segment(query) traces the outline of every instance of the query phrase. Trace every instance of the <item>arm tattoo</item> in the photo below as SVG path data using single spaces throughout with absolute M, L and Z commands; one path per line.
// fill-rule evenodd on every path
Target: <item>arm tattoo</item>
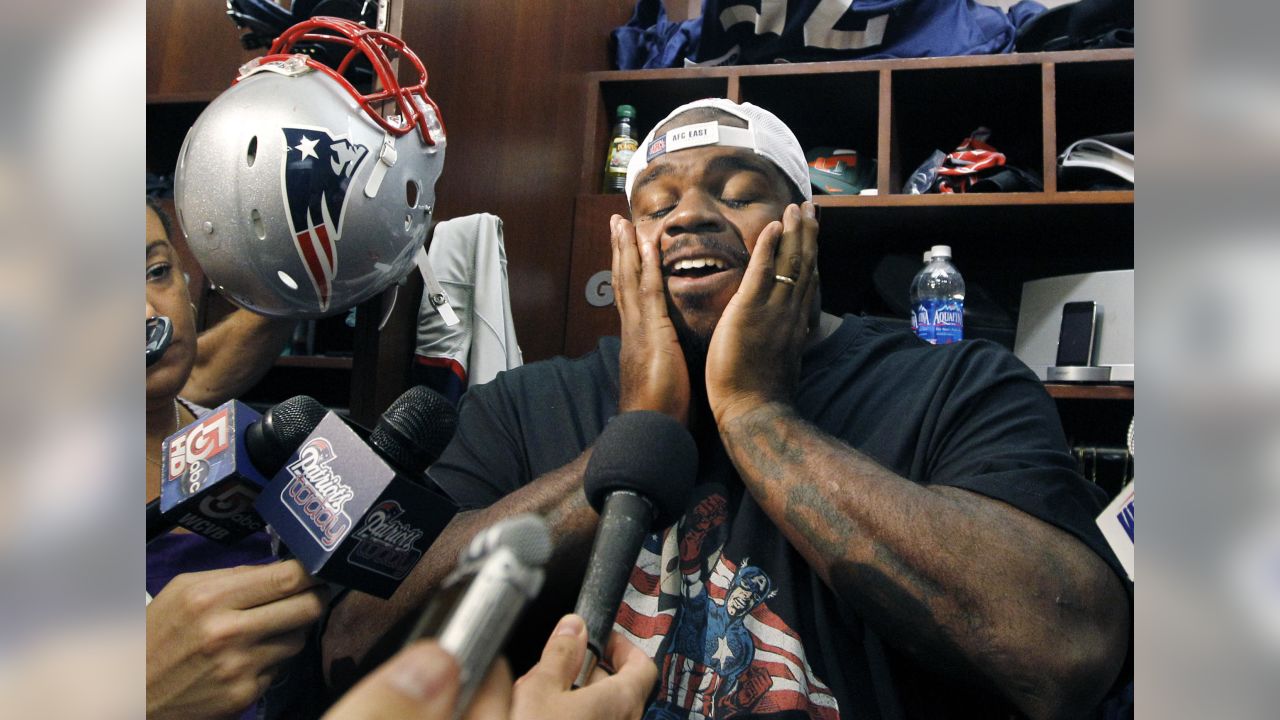
M 865 618 L 889 644 L 935 670 L 954 671 L 973 682 L 997 687 L 1025 711 L 1058 696 L 1051 683 L 1080 671 L 1070 665 L 1072 653 L 1088 654 L 1097 643 L 1115 643 L 1115 623 L 1104 631 L 1107 604 L 1123 605 L 1118 584 L 1098 558 L 1064 532 L 1007 505 L 958 488 L 920 485 L 900 476 L 799 418 L 789 406 L 771 402 L 725 423 L 721 428 L 723 443 L 750 495 L 838 598 Z
M 725 446 L 740 474 L 745 478 L 748 471 L 737 458 L 740 451 L 747 459 L 746 463 L 753 475 L 770 480 L 784 477 L 787 472 L 805 464 L 807 460 L 803 447 L 797 446 L 788 446 L 784 438 L 783 420 L 792 414 L 779 406 L 769 404 L 761 411 L 743 416 L 730 423 L 728 431 L 723 435 Z M 762 501 L 769 495 L 770 489 L 767 482 L 751 489 Z
M 781 407 L 769 407 L 766 411 L 745 416 L 741 425 L 726 435 L 729 443 L 742 450 L 747 459 L 743 464 L 750 467 L 761 482 L 747 482 L 747 467 L 739 467 L 739 471 L 763 505 L 776 494 L 772 491 L 780 485 L 783 491 L 785 525 L 795 530 L 796 539 L 808 545 L 814 555 L 843 563 L 847 567 L 879 567 L 877 586 L 889 581 L 927 604 L 942 593 L 936 582 L 915 571 L 886 544 L 868 536 L 858 525 L 857 518 L 844 509 L 850 499 L 845 489 L 834 496 L 806 477 L 806 464 L 810 458 L 810 438 L 788 437 L 787 423 L 795 423 L 814 432 L 819 445 L 830 445 L 814 428 Z M 853 564 L 850 559 L 858 541 L 870 544 L 873 562 L 865 565 Z M 838 595 L 851 600 L 858 595 L 857 585 L 839 582 L 833 575 L 830 582 Z M 827 487 L 844 489 L 843 483 Z M 828 448 L 817 447 L 819 454 Z M 886 472 L 877 465 L 875 471 Z

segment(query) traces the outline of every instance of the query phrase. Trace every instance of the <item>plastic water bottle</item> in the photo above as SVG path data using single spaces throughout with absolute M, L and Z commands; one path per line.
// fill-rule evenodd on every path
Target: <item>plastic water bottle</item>
M 935 245 L 931 250 L 931 259 L 917 276 L 911 291 L 916 299 L 913 308 L 915 312 L 917 335 L 928 342 L 937 345 L 954 343 L 963 339 L 963 309 L 965 293 L 965 284 L 959 272 L 951 262 L 951 247 L 944 245 Z
M 927 250 L 923 253 L 922 259 L 925 266 L 913 277 L 909 291 L 910 323 L 913 332 L 920 336 L 920 324 L 917 312 L 919 300 L 918 288 L 921 276 L 931 259 L 932 255 L 931 251 Z

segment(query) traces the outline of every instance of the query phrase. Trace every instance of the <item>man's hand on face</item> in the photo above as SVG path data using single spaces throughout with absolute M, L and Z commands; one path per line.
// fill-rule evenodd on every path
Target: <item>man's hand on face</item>
M 688 367 L 672 321 L 668 314 L 659 250 L 655 241 L 638 242 L 633 223 L 615 214 L 611 219 L 612 271 L 615 300 L 621 319 L 620 386 L 619 412 L 638 410 L 655 410 L 669 415 L 683 424 L 688 425 L 690 390 Z
M 728 421 L 767 402 L 791 403 L 799 376 L 801 354 L 814 317 L 812 310 L 818 286 L 816 268 L 818 225 L 813 204 L 807 201 L 800 206 L 792 204 L 785 209 L 782 219 L 766 226 L 757 241 L 740 286 L 728 304 L 711 338 L 706 367 L 706 385 L 709 404 L 718 427 L 723 428 Z

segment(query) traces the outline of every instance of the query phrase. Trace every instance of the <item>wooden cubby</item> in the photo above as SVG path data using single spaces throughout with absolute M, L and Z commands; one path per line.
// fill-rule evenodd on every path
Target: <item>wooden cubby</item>
M 1055 63 L 1053 67 L 1055 88 L 1054 101 L 1056 140 L 1055 152 L 1060 153 L 1072 142 L 1089 136 L 1133 130 L 1134 100 L 1134 64 L 1131 59 L 1089 62 Z
M 889 188 L 880 187 L 881 194 L 901 194 L 903 184 L 920 164 L 936 149 L 948 153 L 980 126 L 991 129 L 990 144 L 1006 155 L 1008 164 L 1044 175 L 1044 119 L 1042 111 L 1042 66 L 1038 64 L 925 67 L 901 69 L 883 75 L 891 85 Z
M 877 268 L 886 263 L 918 268 L 920 253 L 937 243 L 950 245 L 969 287 L 967 337 L 986 337 L 1012 348 L 1023 282 L 1061 274 L 1134 268 L 1132 191 L 1059 192 L 1056 183 L 1057 155 L 1068 143 L 1091 134 L 1133 130 L 1133 50 L 1124 49 L 1005 55 L 588 73 L 586 81 L 584 164 L 576 205 L 565 352 L 570 357 L 592 349 L 598 337 L 619 332 L 616 308 L 591 306 L 585 296 L 589 277 L 610 267 L 608 215 L 627 212 L 625 197 L 598 193 L 613 109 L 624 102 L 637 107 L 637 134 L 642 137 L 670 110 L 698 97 L 717 96 L 756 104 L 775 112 L 796 134 L 802 146 L 850 147 L 877 161 L 876 196 L 815 196 L 821 222 L 819 258 L 824 310 L 868 314 L 907 324 L 905 305 L 909 273 L 901 284 L 901 298 L 885 299 L 888 288 L 876 288 Z M 934 149 L 949 152 L 980 125 L 992 129 L 991 144 L 1006 155 L 1009 163 L 1044 178 L 1042 192 L 915 196 L 902 194 L 903 183 Z M 1062 402 L 1105 400 L 1102 412 L 1132 415 L 1132 386 L 1104 385 L 1049 389 Z

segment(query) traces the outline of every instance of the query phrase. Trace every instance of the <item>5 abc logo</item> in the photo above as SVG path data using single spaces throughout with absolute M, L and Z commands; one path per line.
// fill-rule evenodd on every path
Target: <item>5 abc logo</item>
M 229 408 L 224 407 L 193 426 L 186 432 L 171 439 L 168 445 L 168 474 L 171 479 L 183 476 L 190 468 L 192 477 L 188 478 L 189 482 L 199 483 L 190 491 L 198 490 L 209 473 L 208 459 L 228 449 L 230 445 L 230 417 Z

